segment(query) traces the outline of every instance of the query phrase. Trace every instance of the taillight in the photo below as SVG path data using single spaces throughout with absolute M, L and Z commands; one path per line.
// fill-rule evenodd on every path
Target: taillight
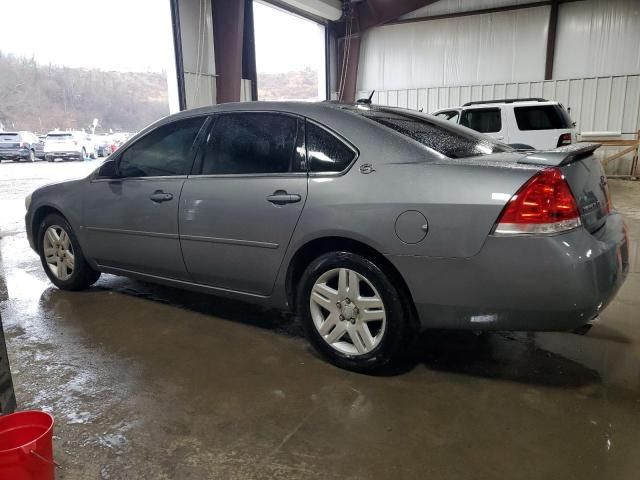
M 26 142 L 22 142 L 20 145 L 21 148 L 26 148 L 28 147 L 28 143 Z
M 498 220 L 494 233 L 500 235 L 537 234 L 552 234 L 572 229 L 581 226 L 579 213 L 575 199 L 564 177 L 558 168 L 550 168 L 541 171 L 531 178 L 508 202 Z
M 572 138 L 570 133 L 563 133 L 565 134 L 561 134 L 559 138 L 557 143 L 557 147 L 568 145 L 572 144 Z

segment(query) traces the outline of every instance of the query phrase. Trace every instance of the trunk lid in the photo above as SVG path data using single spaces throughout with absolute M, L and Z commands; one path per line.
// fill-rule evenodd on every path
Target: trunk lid
M 605 224 L 607 216 L 611 208 L 607 180 L 601 163 L 592 153 L 601 145 L 597 144 L 576 144 L 547 151 L 530 153 L 519 159 L 517 163 L 560 168 L 576 200 L 582 223 L 588 231 L 593 232 L 599 229 Z
M 51 134 L 47 135 L 44 148 L 45 152 L 73 151 L 77 150 L 77 143 L 73 135 L 69 134 L 62 133 L 60 134 Z
M 12 149 L 19 148 L 20 144 L 20 136 L 16 133 L 0 133 L 0 149 Z

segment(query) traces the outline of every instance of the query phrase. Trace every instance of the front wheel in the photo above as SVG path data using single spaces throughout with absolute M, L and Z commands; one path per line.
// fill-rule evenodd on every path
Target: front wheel
M 44 270 L 51 281 L 59 288 L 66 290 L 81 290 L 89 287 L 98 280 L 100 273 L 91 268 L 84 256 L 73 230 L 64 217 L 58 214 L 49 214 L 39 226 L 39 237 L 38 248 Z
M 397 359 L 405 343 L 409 329 L 409 309 L 404 306 L 401 293 L 384 271 L 372 261 L 360 255 L 348 252 L 330 252 L 319 257 L 308 266 L 302 278 L 300 294 L 298 298 L 298 309 L 309 341 L 328 361 L 342 368 L 362 372 L 378 370 Z
M 33 161 L 34 163 L 36 158 L 35 156 L 35 152 L 32 150 L 30 150 L 29 155 L 28 161 L 33 163 Z

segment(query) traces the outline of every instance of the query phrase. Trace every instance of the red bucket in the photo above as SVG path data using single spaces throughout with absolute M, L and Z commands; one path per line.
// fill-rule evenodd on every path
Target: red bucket
M 52 438 L 54 419 L 49 413 L 38 411 L 24 411 L 0 417 L 0 480 L 55 480 L 55 462 L 53 461 Z

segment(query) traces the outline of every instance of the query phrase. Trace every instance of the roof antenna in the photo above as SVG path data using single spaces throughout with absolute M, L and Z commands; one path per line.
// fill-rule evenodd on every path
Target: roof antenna
M 375 90 L 372 90 L 371 93 L 368 98 L 357 99 L 356 103 L 359 104 L 371 105 L 372 102 L 371 101 L 373 96 L 375 92 Z

